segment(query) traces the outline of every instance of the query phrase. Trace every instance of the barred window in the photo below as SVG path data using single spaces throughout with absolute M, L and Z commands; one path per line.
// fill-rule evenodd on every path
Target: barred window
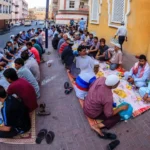
M 69 6 L 69 8 L 75 8 L 75 1 L 70 1 Z
M 112 13 L 112 22 L 118 23 L 122 23 L 120 22 L 124 21 L 125 11 L 125 0 L 113 0 Z

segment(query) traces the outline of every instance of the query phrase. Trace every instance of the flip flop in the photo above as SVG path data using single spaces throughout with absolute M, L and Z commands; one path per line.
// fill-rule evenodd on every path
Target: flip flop
M 110 133 L 102 132 L 104 135 L 105 136 L 101 136 L 100 134 L 97 135 L 101 138 L 104 139 L 113 140 L 114 140 L 118 137 L 114 134 Z
M 40 112 L 44 112 L 46 107 L 46 104 L 45 103 L 41 103 L 39 106 L 40 110 Z
M 41 111 L 37 112 L 37 115 L 40 116 L 46 116 L 51 115 L 51 113 L 46 111 Z
M 69 83 L 67 82 L 64 83 L 64 88 L 67 89 L 69 88 Z
M 67 95 L 71 93 L 73 90 L 73 88 L 71 86 L 70 88 L 65 90 L 65 94 Z
M 40 130 L 40 132 L 38 134 L 35 142 L 38 144 L 41 144 L 42 141 L 45 137 L 47 133 L 47 130 L 45 129 L 44 129 Z
M 53 141 L 55 137 L 55 136 L 54 132 L 50 131 L 49 131 L 45 137 L 46 139 L 47 144 L 51 144 Z
M 114 150 L 120 143 L 120 141 L 118 140 L 116 140 L 112 142 L 107 146 L 107 150 Z

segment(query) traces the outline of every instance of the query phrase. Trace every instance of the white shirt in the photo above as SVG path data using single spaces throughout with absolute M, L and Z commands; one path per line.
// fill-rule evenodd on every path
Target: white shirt
M 0 62 L 4 56 L 4 55 L 0 53 Z
M 117 31 L 116 35 L 121 36 L 127 36 L 127 30 L 125 26 L 120 26 Z

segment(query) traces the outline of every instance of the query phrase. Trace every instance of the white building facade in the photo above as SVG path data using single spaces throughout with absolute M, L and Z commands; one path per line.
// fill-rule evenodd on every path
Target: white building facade
M 22 21 L 22 22 L 27 18 L 28 14 L 28 3 L 24 0 L 12 0 L 12 22 L 14 23 L 18 21 Z
M 83 19 L 88 20 L 89 11 L 88 0 L 56 0 L 54 1 L 58 1 L 58 12 L 56 16 L 56 24 L 69 24 L 70 20 L 73 19 L 74 19 L 76 23 L 77 22 L 82 18 L 85 18 Z

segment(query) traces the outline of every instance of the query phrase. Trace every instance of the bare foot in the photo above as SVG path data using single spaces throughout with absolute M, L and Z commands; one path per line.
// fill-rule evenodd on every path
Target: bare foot
M 104 136 L 102 132 L 98 126 L 99 125 L 95 125 L 91 127 L 94 131 L 96 131 L 99 135 Z

